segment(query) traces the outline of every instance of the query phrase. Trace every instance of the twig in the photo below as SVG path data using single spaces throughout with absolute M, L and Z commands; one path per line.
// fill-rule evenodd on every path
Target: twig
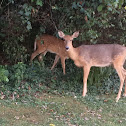
M 58 30 L 58 29 L 53 19 L 51 8 L 51 4 L 50 0 L 49 1 L 49 3 L 48 3 L 50 7 L 50 12 L 51 16 L 50 14 L 52 22 L 57 32 Z
M 0 10 L 3 2 L 3 1 L 4 0 L 2 0 L 0 4 Z
M 3 2 L 3 0 L 2 0 L 0 5 L 0 9 L 3 8 L 3 9 L 9 5 L 10 3 L 11 5 L 11 2 L 7 3 L 4 7 L 1 7 L 1 6 Z

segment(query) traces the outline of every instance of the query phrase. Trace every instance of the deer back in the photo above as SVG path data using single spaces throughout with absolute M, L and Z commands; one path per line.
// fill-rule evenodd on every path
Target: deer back
M 85 64 L 90 64 L 92 66 L 100 66 L 102 67 L 107 66 L 113 63 L 114 59 L 119 56 L 126 57 L 126 47 L 116 44 L 97 44 L 95 45 L 83 45 L 77 48 L 78 50 L 78 58 L 79 56 L 78 60 L 79 60 L 78 62 Z
M 41 48 L 39 49 L 43 48 L 43 45 L 46 49 L 46 50 L 52 53 L 55 53 L 59 55 L 60 56 L 64 56 L 68 57 L 68 55 L 65 49 L 64 41 L 53 36 L 44 34 L 45 35 L 40 36 L 39 40 L 38 38 L 37 40 L 37 44 L 38 48 Z

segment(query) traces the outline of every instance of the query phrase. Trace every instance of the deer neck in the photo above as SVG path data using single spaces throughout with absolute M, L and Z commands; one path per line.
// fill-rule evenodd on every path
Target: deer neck
M 73 60 L 76 60 L 78 56 L 78 52 L 77 48 L 72 47 L 68 52 L 69 57 Z

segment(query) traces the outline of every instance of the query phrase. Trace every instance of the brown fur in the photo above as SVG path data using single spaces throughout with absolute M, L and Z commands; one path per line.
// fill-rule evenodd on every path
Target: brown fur
M 121 94 L 122 88 L 124 83 L 124 79 L 126 83 L 126 71 L 123 67 L 124 61 L 125 63 L 126 55 L 126 47 L 116 44 L 105 44 L 87 45 L 83 45 L 76 48 L 74 48 L 72 44 L 72 40 L 77 37 L 78 37 L 79 33 L 80 32 L 74 32 L 72 36 L 68 35 L 66 35 L 61 31 L 58 32 L 58 33 L 60 37 L 64 39 L 65 41 L 65 45 L 68 52 L 69 57 L 74 61 L 75 65 L 79 67 L 83 67 L 84 72 L 83 81 L 83 94 L 81 95 L 85 96 L 87 92 L 87 81 L 90 70 L 91 67 L 94 66 L 99 67 L 103 67 L 111 65 L 113 65 L 117 72 L 120 79 L 120 87 L 116 100 L 117 103 L 121 96 Z M 126 86 L 125 84 L 125 89 L 124 96 L 126 96 Z
M 47 52 L 55 53 L 56 54 L 54 62 L 51 68 L 51 70 L 54 68 L 57 63 L 59 59 L 60 58 L 61 58 L 61 62 L 63 70 L 64 75 L 65 73 L 65 61 L 68 57 L 68 55 L 65 49 L 65 46 L 63 40 L 62 40 L 50 35 L 41 35 L 43 36 L 39 36 L 39 38 L 36 38 L 34 44 L 34 52 L 32 53 L 30 61 L 32 61 L 36 56 L 40 54 L 39 59 L 40 60 L 42 59 L 42 55 L 46 55 Z M 37 49 L 36 51 L 36 47 L 37 45 Z

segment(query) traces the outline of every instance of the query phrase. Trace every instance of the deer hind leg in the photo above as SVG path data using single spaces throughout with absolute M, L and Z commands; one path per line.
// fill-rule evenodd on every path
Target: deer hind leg
M 116 70 L 120 79 L 120 86 L 118 94 L 116 98 L 116 102 L 118 102 L 119 98 L 120 99 L 123 86 L 125 77 L 124 78 L 124 74 L 123 67 L 117 64 L 114 64 L 114 67 Z
M 41 53 L 38 58 L 39 62 L 43 60 L 43 56 L 45 56 L 47 52 L 46 50 L 45 52 Z
M 44 47 L 42 48 L 40 48 L 36 50 L 36 51 L 32 53 L 30 61 L 32 62 L 32 61 L 35 57 L 41 53 L 45 52 L 46 50 L 46 48 Z
M 123 96 L 126 97 L 126 71 L 123 67 L 123 75 L 125 79 L 125 87 Z
M 90 70 L 90 66 L 84 66 L 83 69 L 84 73 L 83 78 L 83 92 L 82 96 L 85 97 L 87 92 L 87 81 Z
M 59 56 L 57 55 L 56 54 L 54 62 L 51 68 L 52 71 L 53 69 L 56 65 L 59 59 Z
M 65 57 L 61 57 L 61 62 L 63 70 L 64 75 L 65 73 Z

